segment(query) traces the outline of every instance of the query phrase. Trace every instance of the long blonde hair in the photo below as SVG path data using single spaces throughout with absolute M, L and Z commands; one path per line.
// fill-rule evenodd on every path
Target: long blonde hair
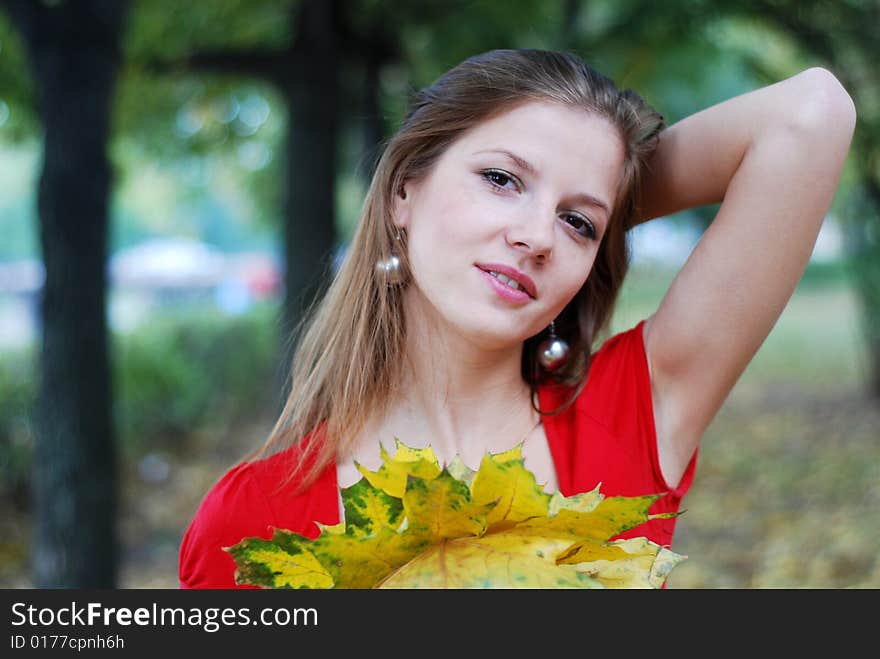
M 558 413 L 573 401 L 586 381 L 593 342 L 609 321 L 630 260 L 626 232 L 636 214 L 640 171 L 655 147 L 665 120 L 634 91 L 621 89 L 574 54 L 532 49 L 490 51 L 467 59 L 415 94 L 400 128 L 387 143 L 373 175 L 353 239 L 343 261 L 323 298 L 314 302 L 293 355 L 287 400 L 264 445 L 246 459 L 259 459 L 312 437 L 292 466 L 290 477 L 298 476 L 299 487 L 306 488 L 336 456 L 351 451 L 353 441 L 370 417 L 384 415 L 401 378 L 406 334 L 402 286 L 390 286 L 375 273 L 375 263 L 397 252 L 405 273 L 409 269 L 405 244 L 398 241 L 391 215 L 393 197 L 407 180 L 419 180 L 458 137 L 477 124 L 528 101 L 550 101 L 587 111 L 608 119 L 618 130 L 625 148 L 624 168 L 611 217 L 588 279 L 556 320 L 556 331 L 571 347 L 573 357 L 561 369 L 547 375 L 537 366 L 537 348 L 542 334 L 524 341 L 522 376 L 531 386 L 534 406 L 538 385 L 549 379 L 572 390 L 567 403 L 557 410 L 537 410 L 542 414 Z

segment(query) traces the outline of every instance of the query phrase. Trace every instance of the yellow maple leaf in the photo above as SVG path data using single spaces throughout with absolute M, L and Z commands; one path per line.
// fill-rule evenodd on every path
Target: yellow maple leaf
M 396 450 L 393 460 L 382 445 L 380 451 L 383 463 L 379 470 L 373 473 L 358 463 L 357 467 L 371 485 L 395 497 L 401 498 L 405 491 L 408 477 L 413 476 L 429 480 L 439 475 L 442 470 L 431 448 L 419 449 L 412 449 L 396 439 Z
M 524 520 L 548 515 L 549 509 L 549 498 L 541 486 L 537 484 L 534 474 L 524 468 L 521 447 L 517 447 L 509 451 L 495 456 L 488 454 L 484 456 L 471 484 L 471 494 L 475 502 L 485 504 L 496 502 L 494 508 L 489 514 L 488 522 L 493 529 L 506 528 Z
M 240 544 L 241 550 L 246 552 L 248 560 L 238 564 L 237 575 L 240 583 L 252 583 L 274 588 L 330 588 L 334 586 L 334 580 L 331 575 L 307 548 L 299 546 L 284 548 L 277 533 L 270 542 L 259 538 L 246 538 Z
M 683 557 L 644 538 L 613 541 L 609 539 L 646 521 L 675 514 L 649 515 L 650 506 L 660 495 L 636 497 L 603 497 L 599 488 L 566 498 L 561 493 L 547 494 L 524 464 L 520 445 L 501 454 L 485 454 L 476 473 L 457 457 L 444 469 L 430 448 L 413 449 L 398 441 L 394 457 L 382 450 L 383 465 L 375 472 L 357 465 L 364 478 L 341 492 L 346 520 L 334 526 L 320 526 L 321 534 L 313 540 L 279 528 L 270 540 L 247 538 L 227 549 L 237 563 L 236 582 L 271 588 L 659 588 Z

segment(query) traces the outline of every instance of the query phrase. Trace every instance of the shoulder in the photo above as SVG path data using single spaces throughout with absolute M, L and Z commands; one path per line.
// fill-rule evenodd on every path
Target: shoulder
M 237 465 L 228 471 L 211 487 L 202 500 L 182 539 L 179 555 L 179 576 L 181 588 L 232 588 L 236 586 L 234 579 L 235 564 L 232 558 L 224 549 L 249 536 L 271 536 L 272 514 L 262 487 L 255 476 L 253 464 L 247 462 Z
M 647 319 L 642 319 L 633 326 L 610 336 L 602 343 L 600 348 L 592 353 L 591 362 L 590 377 L 600 377 L 607 371 L 611 372 L 622 367 L 647 365 L 644 340 L 644 329 Z
M 328 467 L 318 480 L 308 488 L 298 492 L 295 481 L 286 482 L 294 457 L 293 452 L 289 449 L 258 461 L 241 463 L 228 470 L 205 494 L 183 537 L 179 553 L 179 580 L 182 588 L 244 588 L 235 583 L 235 562 L 225 549 L 248 537 L 271 538 L 275 528 L 282 528 L 306 535 L 316 536 L 318 529 L 314 522 L 335 523 L 331 516 L 338 513 L 335 492 L 335 470 Z
M 545 426 L 554 455 L 561 491 L 567 496 L 592 489 L 598 485 L 605 496 L 638 496 L 652 494 L 665 494 L 651 509 L 651 513 L 676 512 L 693 479 L 696 455 L 683 478 L 674 486 L 665 481 L 660 467 L 650 373 L 644 343 L 644 319 L 632 326 L 609 337 L 591 356 L 590 367 L 584 387 L 570 407 L 557 415 L 545 417 Z M 632 533 L 644 534 L 658 544 L 669 545 L 675 526 L 675 519 L 653 520 Z M 572 395 L 571 390 L 547 388 L 541 392 L 542 409 L 553 409 Z
M 585 393 L 589 389 L 589 394 L 580 396 L 578 404 L 585 407 L 596 417 L 603 416 L 602 421 L 614 425 L 614 410 L 625 409 L 631 410 L 638 409 L 649 413 L 651 404 L 651 377 L 644 342 L 644 327 L 647 320 L 643 319 L 630 328 L 619 332 L 608 338 L 592 355 Z
M 598 349 L 591 353 L 589 369 L 584 386 L 571 408 L 572 414 L 586 414 L 614 431 L 620 416 L 617 411 L 650 407 L 651 397 L 651 380 L 645 349 L 643 329 L 646 321 L 642 319 L 632 327 L 614 334 L 605 340 Z M 543 386 L 541 393 L 553 409 L 568 400 L 573 393 L 571 389 L 552 384 Z
M 690 481 L 689 476 L 675 487 L 666 482 L 660 468 L 651 375 L 645 350 L 644 334 L 645 318 L 634 325 L 609 337 L 593 352 L 585 384 L 571 405 L 557 415 L 545 418 L 545 426 L 551 428 L 558 448 L 559 462 L 565 462 L 571 478 L 561 478 L 560 482 L 567 481 L 574 487 L 593 488 L 599 480 L 616 494 L 629 495 L 672 491 L 679 497 L 686 491 Z M 541 393 L 542 409 L 553 410 L 568 401 L 575 392 L 559 387 L 547 387 Z

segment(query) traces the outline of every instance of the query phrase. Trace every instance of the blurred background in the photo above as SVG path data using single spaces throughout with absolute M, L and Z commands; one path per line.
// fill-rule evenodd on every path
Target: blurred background
M 697 110 L 816 65 L 832 70 L 852 94 L 859 114 L 854 144 L 835 200 L 794 297 L 704 436 L 696 479 L 683 507 L 674 549 L 689 557 L 670 577 L 669 588 L 880 588 L 880 160 L 880 3 L 874 0 L 840 2 L 581 0 L 440 1 L 354 0 L 218 0 L 184 3 L 167 0 L 0 0 L 0 587 L 176 588 L 178 544 L 203 494 L 225 470 L 264 439 L 280 410 L 290 334 L 308 302 L 321 291 L 352 234 L 379 145 L 396 128 L 411 92 L 470 55 L 501 46 L 573 50 L 625 88 L 635 88 L 672 123 Z M 625 330 L 653 311 L 718 208 L 708 207 L 649 222 L 631 231 L 633 264 L 614 317 L 613 331 Z

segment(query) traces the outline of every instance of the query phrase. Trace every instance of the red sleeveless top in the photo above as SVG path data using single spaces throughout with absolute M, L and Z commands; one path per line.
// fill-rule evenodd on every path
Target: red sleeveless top
M 559 415 L 544 417 L 544 426 L 562 495 L 569 496 L 594 489 L 598 484 L 604 496 L 635 496 L 666 493 L 652 505 L 651 513 L 676 512 L 693 479 L 697 454 L 693 456 L 678 486 L 670 487 L 662 477 L 658 457 L 650 380 L 643 338 L 643 319 L 634 327 L 608 338 L 593 356 L 586 385 L 573 406 Z M 179 554 L 179 578 L 181 588 L 257 588 L 234 583 L 235 562 L 223 549 L 247 537 L 271 538 L 274 528 L 286 529 L 314 539 L 320 533 L 315 521 L 327 525 L 339 523 L 338 488 L 335 463 L 330 463 L 311 487 L 299 494 L 276 487 L 288 473 L 296 446 L 258 461 L 241 463 L 231 469 L 207 492 L 184 535 Z M 675 518 L 649 521 L 617 537 L 643 537 L 671 549 Z M 565 400 L 565 390 L 549 385 L 538 390 L 541 409 L 553 410 Z

